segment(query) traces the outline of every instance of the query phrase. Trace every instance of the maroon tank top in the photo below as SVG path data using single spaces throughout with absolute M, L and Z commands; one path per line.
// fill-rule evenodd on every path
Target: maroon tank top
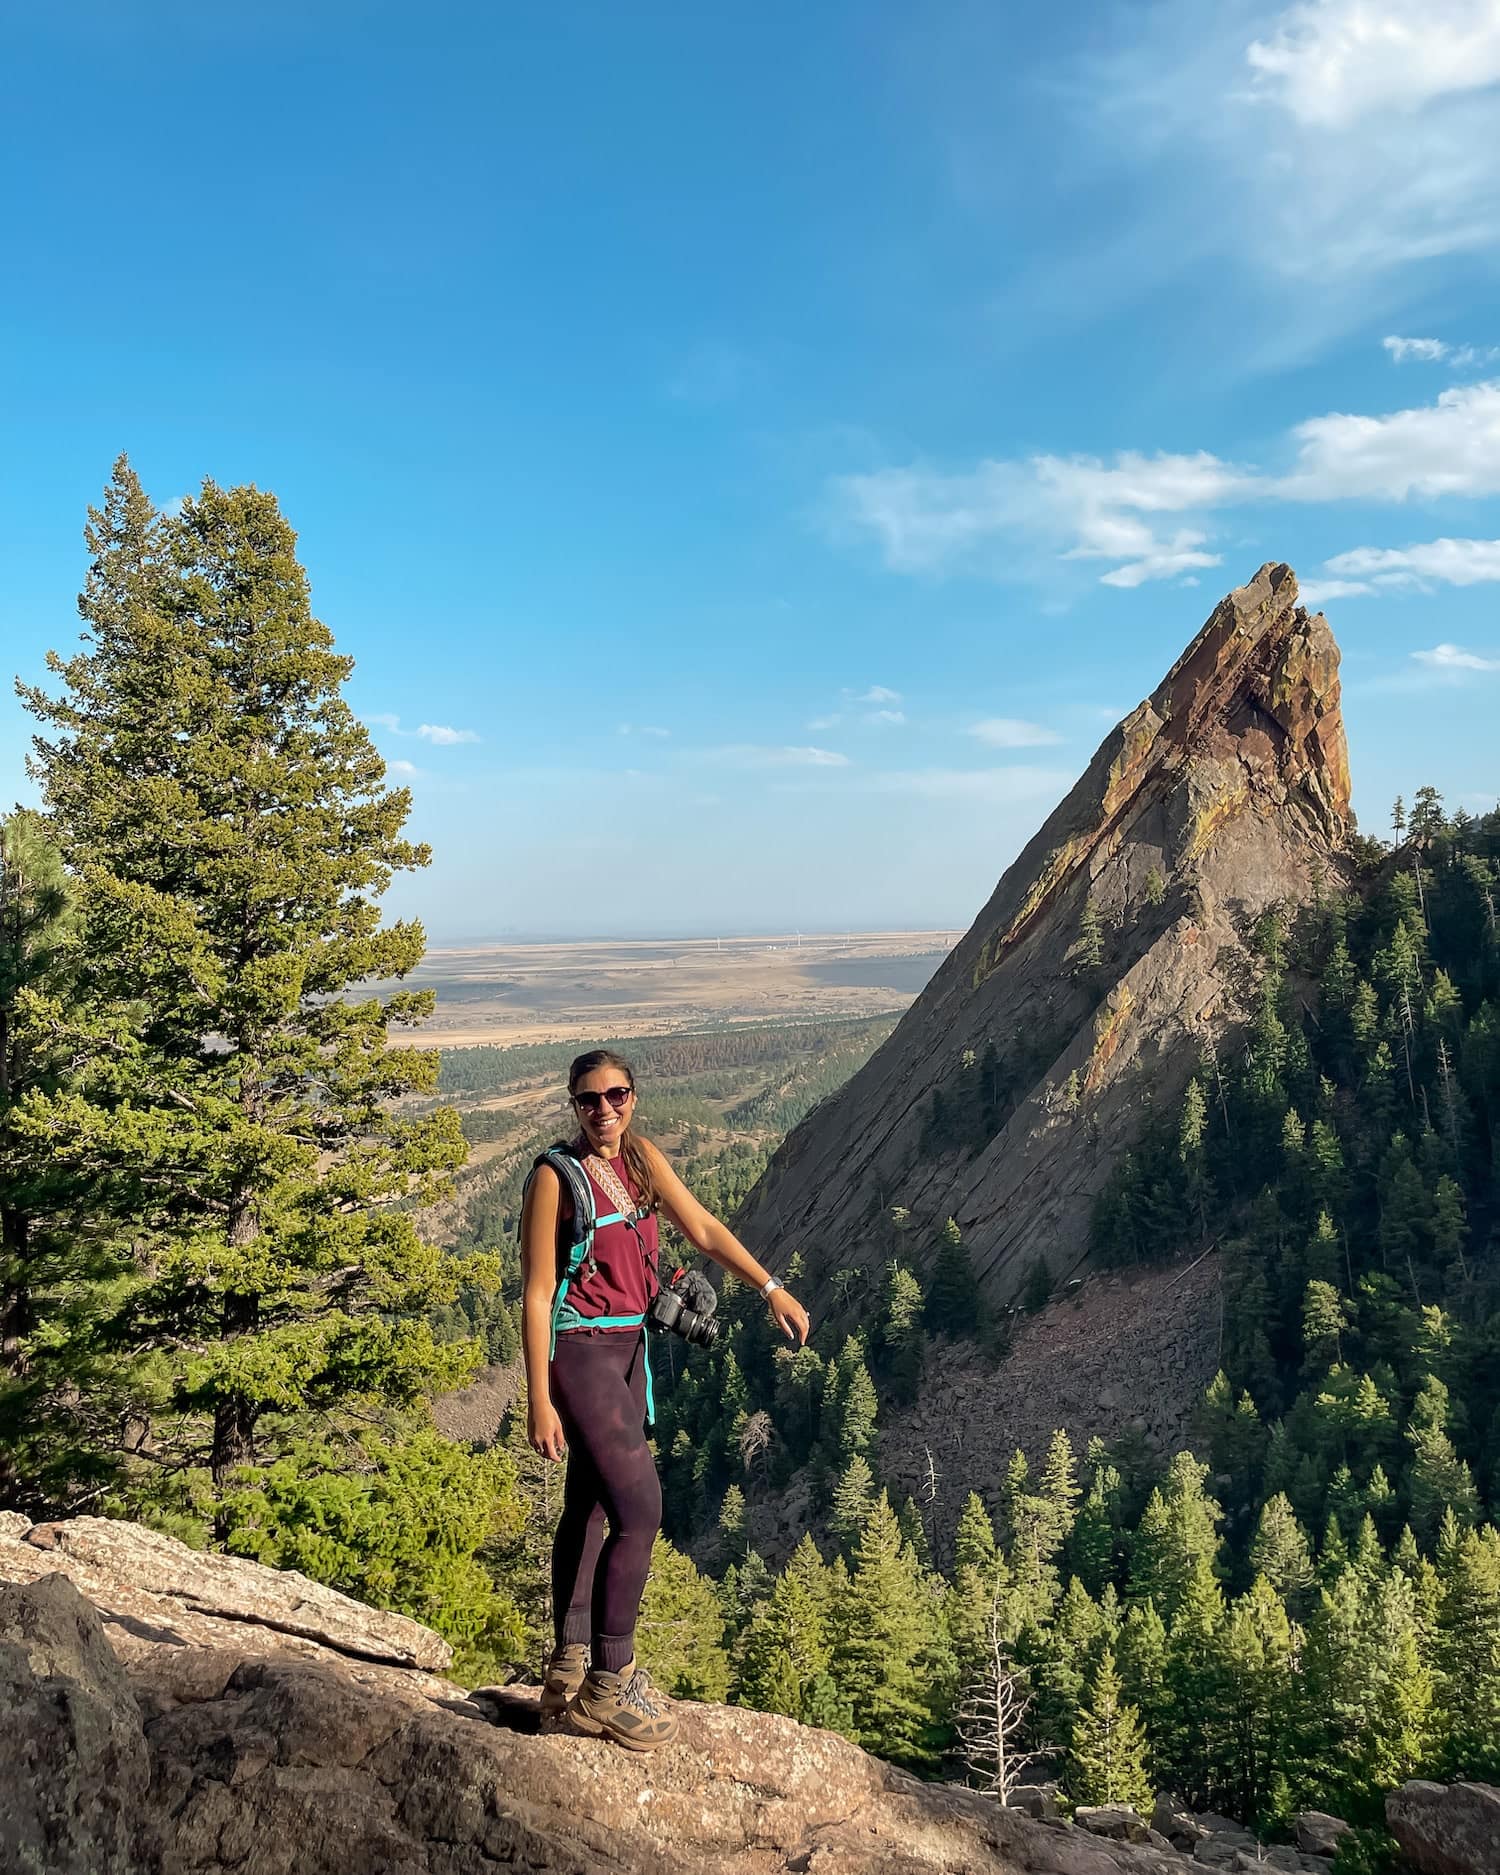
M 621 1221 L 596 1228 L 593 1250 L 595 1268 L 584 1261 L 568 1287 L 567 1302 L 584 1318 L 644 1314 L 658 1288 L 658 1224 L 654 1213 L 637 1216 L 634 1227 Z M 615 1200 L 584 1163 L 593 1194 L 596 1216 L 606 1217 L 618 1210 Z M 621 1156 L 609 1161 L 612 1170 L 637 1204 L 641 1195 Z M 636 1332 L 628 1328 L 614 1330 L 603 1328 L 592 1333 Z M 585 1332 L 578 1326 L 560 1333 Z

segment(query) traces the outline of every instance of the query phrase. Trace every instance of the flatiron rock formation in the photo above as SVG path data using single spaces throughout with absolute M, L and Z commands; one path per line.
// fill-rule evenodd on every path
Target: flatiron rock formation
M 989 1300 L 1012 1299 L 1038 1256 L 1062 1282 L 1085 1263 L 1090 1209 L 1117 1158 L 1140 1134 L 1146 1093 L 1159 1107 L 1174 1108 L 1203 1051 L 1245 1021 L 1255 976 L 1249 931 L 1266 908 L 1307 901 L 1334 872 L 1350 826 L 1347 752 L 1339 701 L 1338 651 L 1326 621 L 1300 607 L 1292 569 L 1273 563 L 1223 600 L 1156 690 L 1108 735 L 1078 782 L 1001 879 L 988 904 L 884 1045 L 838 1094 L 818 1106 L 786 1140 L 739 1215 L 736 1226 L 776 1265 L 802 1250 L 812 1299 L 837 1313 L 827 1279 L 842 1265 L 874 1271 L 893 1251 L 885 1221 L 897 1206 L 911 1214 L 903 1256 L 929 1255 L 937 1226 L 956 1217 Z M 1087 928 L 1096 922 L 1102 961 L 1087 963 Z M 975 1094 L 990 1047 L 988 1107 Z M 994 1130 L 985 1138 L 973 1131 L 981 1110 Z

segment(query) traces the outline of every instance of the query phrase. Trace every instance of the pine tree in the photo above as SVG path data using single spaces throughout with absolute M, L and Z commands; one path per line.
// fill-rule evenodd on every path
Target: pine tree
M 777 1578 L 768 1601 L 759 1607 L 740 1643 L 737 1702 L 805 1721 L 814 1690 L 828 1675 L 832 1658 L 828 1634 L 826 1569 L 810 1535 L 804 1534 L 782 1574 Z
M 973 1339 L 983 1331 L 984 1313 L 969 1254 L 956 1221 L 950 1217 L 945 1223 L 941 1232 L 926 1304 L 926 1323 L 930 1332 L 956 1339 Z
M 1134 1541 L 1130 1588 L 1133 1600 L 1152 1599 L 1170 1627 L 1189 1584 L 1203 1564 L 1212 1572 L 1220 1543 L 1217 1527 L 1223 1516 L 1220 1507 L 1203 1492 L 1208 1468 L 1185 1451 L 1172 1458 L 1164 1481 L 1151 1492 Z
M 1500 1533 L 1490 1528 L 1463 1534 L 1444 1573 L 1437 1640 L 1437 1664 L 1440 1676 L 1438 1707 L 1442 1733 L 1441 1768 L 1448 1777 L 1494 1782 L 1500 1779 Z
M 1079 974 L 1100 968 L 1104 960 L 1104 940 L 1103 923 L 1091 896 L 1086 898 L 1080 917 L 1078 940 L 1075 947 L 1074 968 Z
M 835 1678 L 851 1706 L 856 1743 L 900 1763 L 917 1764 L 926 1761 L 932 1715 L 919 1662 L 934 1640 L 934 1612 L 925 1594 L 915 1560 L 901 1541 L 897 1520 L 883 1491 L 871 1508 L 856 1546 L 846 1605 L 841 1609 L 834 1658 Z
M 836 1485 L 830 1506 L 829 1525 L 845 1547 L 852 1547 L 866 1524 L 875 1495 L 874 1476 L 863 1454 L 855 1453 Z
M 1251 1818 L 1264 1817 L 1272 1807 L 1273 1793 L 1287 1763 L 1294 1708 L 1296 1639 L 1285 1606 L 1271 1583 L 1258 1575 L 1250 1591 L 1232 1606 L 1223 1630 L 1217 1673 L 1220 1704 L 1213 1727 L 1223 1735 L 1222 1757 L 1215 1767 L 1216 1781 L 1229 1794 L 1235 1814 Z
M 1216 1799 L 1224 1757 L 1223 1726 L 1223 1653 L 1221 1638 L 1225 1617 L 1222 1592 L 1207 1556 L 1199 1555 L 1183 1588 L 1170 1626 L 1164 1678 L 1171 1712 L 1157 1745 L 1159 1772 L 1165 1772 L 1174 1787 L 1196 1802 Z
M 1070 1790 L 1079 1803 L 1094 1805 L 1124 1805 L 1149 1816 L 1155 1799 L 1147 1770 L 1147 1744 L 1137 1708 L 1124 1702 L 1113 1653 L 1106 1647 L 1100 1658 L 1086 1700 L 1073 1729 L 1069 1775 Z
M 888 1268 L 879 1335 L 879 1361 L 891 1398 L 898 1404 L 908 1404 L 916 1397 L 926 1349 L 923 1325 L 924 1299 L 920 1285 L 910 1271 L 894 1262 Z
M 1312 1588 L 1315 1578 L 1309 1543 L 1285 1493 L 1277 1493 L 1264 1504 L 1249 1556 L 1250 1566 L 1254 1574 L 1265 1579 L 1274 1593 L 1292 1609 L 1300 1609 Z
M 714 1593 L 688 1557 L 674 1547 L 664 1535 L 657 1534 L 653 1548 L 650 1571 L 641 1604 L 637 1630 L 639 1659 L 670 1697 L 724 1702 L 729 1691 L 729 1662 L 723 1646 L 725 1621 Z
M 851 1336 L 840 1359 L 840 1382 L 838 1392 L 838 1417 L 835 1446 L 838 1462 L 846 1468 L 855 1457 L 869 1453 L 873 1447 L 878 1411 L 878 1397 L 864 1360 L 862 1347 L 857 1338 Z
M 478 1351 L 435 1340 L 428 1312 L 468 1282 L 498 1281 L 494 1259 L 463 1262 L 423 1242 L 412 1207 L 431 1200 L 467 1151 L 455 1113 L 401 1116 L 391 1102 L 433 1088 L 439 1064 L 432 1052 L 391 1046 L 388 1025 L 420 1021 L 432 1008 L 431 992 L 348 1000 L 353 985 L 405 976 L 423 956 L 424 936 L 415 922 L 380 928 L 377 903 L 394 871 L 425 865 L 428 851 L 402 838 L 409 793 L 384 789 L 384 765 L 340 693 L 351 667 L 313 616 L 292 533 L 268 494 L 207 484 L 172 520 L 155 516 L 123 460 L 88 536 L 95 555 L 81 601 L 89 648 L 52 666 L 62 694 L 22 688 L 25 703 L 54 734 L 36 738 L 36 768 L 63 855 L 79 874 L 89 992 L 106 1003 L 134 1002 L 138 1026 L 114 1061 L 116 1100 L 109 1106 L 53 1101 L 48 1131 L 63 1165 L 106 1158 L 139 1182 L 134 1234 L 149 1276 L 133 1305 L 132 1333 L 164 1351 L 176 1423 L 158 1433 L 158 1464 L 210 1466 L 221 1536 L 224 1497 L 237 1470 L 272 1456 L 290 1414 L 400 1404 L 464 1376 Z
M 122 1306 L 130 1284 L 127 1257 L 112 1228 L 108 1183 L 53 1153 L 44 1115 L 52 1102 L 84 1097 L 109 1038 L 108 1025 L 79 1008 L 74 889 L 38 815 L 20 810 L 0 822 L 0 1504 L 36 1515 L 63 1508 L 100 1490 L 114 1472 L 110 1447 L 129 1398 L 127 1374 L 110 1352 L 109 1320 Z M 91 1027 L 90 1047 L 78 1046 L 83 1032 Z
M 1168 1640 L 1166 1630 L 1153 1602 L 1147 1601 L 1128 1608 L 1119 1633 L 1116 1650 L 1125 1695 L 1141 1713 L 1150 1745 L 1164 1760 L 1171 1715 L 1171 1696 L 1166 1679 Z

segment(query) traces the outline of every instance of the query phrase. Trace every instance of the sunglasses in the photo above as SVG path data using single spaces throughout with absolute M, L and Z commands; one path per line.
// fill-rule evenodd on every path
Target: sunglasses
M 592 1112 L 602 1111 L 606 1099 L 615 1112 L 621 1111 L 634 1090 L 629 1086 L 619 1085 L 600 1091 L 580 1091 L 572 1096 L 575 1103 L 582 1110 Z

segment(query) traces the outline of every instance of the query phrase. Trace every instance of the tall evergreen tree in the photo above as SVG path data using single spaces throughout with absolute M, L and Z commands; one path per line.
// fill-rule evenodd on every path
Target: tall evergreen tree
M 1068 1778 L 1072 1793 L 1080 1803 L 1096 1805 L 1123 1805 L 1149 1815 L 1154 1801 L 1152 1785 L 1147 1772 L 1147 1745 L 1137 1709 L 1124 1701 L 1113 1654 L 1107 1647 L 1101 1656 L 1073 1732 Z
M 418 1022 L 432 1009 L 430 992 L 350 999 L 353 985 L 405 976 L 424 951 L 418 924 L 380 925 L 378 901 L 394 871 L 426 864 L 428 852 L 401 837 L 410 795 L 384 787 L 384 764 L 340 693 L 352 667 L 313 615 L 293 535 L 269 494 L 206 484 L 175 518 L 156 516 L 123 459 L 88 533 L 94 557 L 80 603 L 88 645 L 72 659 L 50 658 L 60 694 L 22 687 L 23 699 L 52 734 L 35 739 L 35 766 L 62 853 L 79 875 L 88 990 L 103 1003 L 133 1002 L 139 1023 L 115 1056 L 113 1105 L 54 1099 L 47 1117 L 51 1147 L 65 1167 L 106 1163 L 138 1190 L 134 1232 L 147 1276 L 133 1304 L 134 1337 L 161 1350 L 176 1424 L 159 1424 L 155 1460 L 164 1468 L 208 1465 L 219 1507 L 237 1469 L 273 1456 L 284 1425 L 302 1411 L 404 1403 L 467 1372 L 472 1352 L 434 1339 L 427 1314 L 468 1280 L 494 1283 L 499 1270 L 481 1261 L 469 1270 L 422 1241 L 410 1203 L 431 1199 L 467 1152 L 454 1113 L 402 1117 L 391 1101 L 433 1089 L 438 1062 L 430 1052 L 391 1046 L 389 1024 Z
M 901 1540 L 896 1518 L 883 1491 L 872 1507 L 856 1546 L 846 1604 L 838 1610 L 834 1655 L 835 1677 L 853 1712 L 855 1741 L 878 1754 L 915 1766 L 928 1760 L 933 1715 L 920 1661 L 934 1641 L 935 1611 L 926 1594 L 916 1562 Z

